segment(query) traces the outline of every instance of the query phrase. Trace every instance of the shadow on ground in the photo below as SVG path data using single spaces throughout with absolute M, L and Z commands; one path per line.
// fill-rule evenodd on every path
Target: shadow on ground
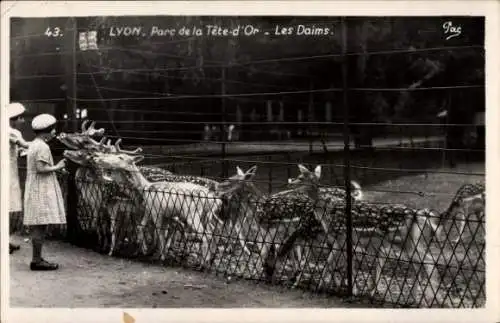
M 21 244 L 21 250 L 10 256 L 10 303 L 12 307 L 140 307 L 144 308 L 189 307 L 339 307 L 361 307 L 358 305 L 344 302 L 338 298 L 315 295 L 298 290 L 293 291 L 275 286 L 268 286 L 246 281 L 234 281 L 227 283 L 225 279 L 213 275 L 173 268 L 168 268 L 104 256 L 90 250 L 81 249 L 60 241 L 49 241 L 44 248 L 44 254 L 47 260 L 58 262 L 61 266 L 60 270 L 52 272 L 31 272 L 28 265 L 31 257 L 30 243 L 19 236 L 12 236 L 10 241 Z

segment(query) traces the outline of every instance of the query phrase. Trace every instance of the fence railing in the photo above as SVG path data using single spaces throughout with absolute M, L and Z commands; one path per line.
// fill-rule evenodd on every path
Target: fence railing
M 99 181 L 84 181 L 76 179 L 77 199 L 76 213 L 68 212 L 68 224 L 78 225 L 67 238 L 74 243 L 87 246 L 111 255 L 161 261 L 165 264 L 200 268 L 221 275 L 298 287 L 313 291 L 352 296 L 394 306 L 441 307 L 481 307 L 485 304 L 484 214 L 474 214 L 463 218 L 439 216 L 443 230 L 434 235 L 428 221 L 438 213 L 401 206 L 379 205 L 362 202 L 352 202 L 353 240 L 353 264 L 347 264 L 345 204 L 341 203 L 323 213 L 330 229 L 326 235 L 314 217 L 314 212 L 319 206 L 303 195 L 274 199 L 264 195 L 222 199 L 206 193 L 186 193 L 175 189 L 175 184 L 161 189 L 140 190 Z M 346 279 L 351 269 L 353 290 L 348 290 Z M 418 213 L 425 221 L 413 222 Z M 285 253 L 281 261 L 276 261 L 275 255 Z M 58 233 L 65 233 L 66 228 L 57 227 Z M 283 249 L 284 243 L 292 247 L 287 250 Z

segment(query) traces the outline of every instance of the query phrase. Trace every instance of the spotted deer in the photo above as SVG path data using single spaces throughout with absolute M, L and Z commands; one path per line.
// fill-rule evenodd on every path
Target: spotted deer
M 116 238 L 116 233 L 117 207 L 112 207 L 112 205 L 117 205 L 122 206 L 125 200 L 115 201 L 116 197 L 112 193 L 117 192 L 117 189 L 112 190 L 112 185 L 103 185 L 98 176 L 99 171 L 92 162 L 92 157 L 102 153 L 118 153 L 135 154 L 141 152 L 140 148 L 131 151 L 123 150 L 120 146 L 121 139 L 118 139 L 116 143 L 112 146 L 110 139 L 105 144 L 106 138 L 104 137 L 98 142 L 91 137 L 104 134 L 104 129 L 95 129 L 95 122 L 92 122 L 89 127 L 85 126 L 90 122 L 87 120 L 82 123 L 81 133 L 61 133 L 57 138 L 69 149 L 64 151 L 63 156 L 79 166 L 75 174 L 76 193 L 78 197 L 78 203 L 77 212 L 79 216 L 81 225 L 85 224 L 83 228 L 86 231 L 96 231 L 98 236 L 98 241 L 99 245 L 105 248 L 104 238 L 106 230 L 103 230 L 101 223 L 104 215 L 109 216 L 110 220 L 111 248 L 110 246 L 109 255 L 113 254 Z M 140 166 L 140 170 L 149 181 L 159 181 L 166 180 L 167 176 L 173 175 L 170 171 L 155 167 L 148 167 Z M 104 214 L 102 208 L 106 208 Z
M 389 252 L 394 249 L 399 250 L 402 257 L 410 262 L 415 269 L 418 275 L 428 279 L 429 284 L 423 292 L 425 301 L 430 306 L 435 299 L 438 303 L 444 302 L 444 293 L 438 289 L 440 282 L 440 276 L 436 269 L 436 263 L 429 250 L 431 242 L 435 240 L 440 241 L 443 237 L 443 229 L 439 222 L 441 217 L 437 212 L 426 209 L 414 209 L 399 205 L 391 206 L 370 204 L 354 200 L 351 206 L 352 218 L 352 245 L 358 248 L 378 261 L 379 266 L 375 266 L 375 273 L 371 275 L 371 293 L 372 297 L 377 291 L 377 286 Z M 332 267 L 342 245 L 346 242 L 346 202 L 338 199 L 324 198 L 319 192 L 319 181 L 321 174 L 321 166 L 317 166 L 313 172 L 309 171 L 306 167 L 299 165 L 300 173 L 298 177 L 289 181 L 290 184 L 305 192 L 315 203 L 313 218 L 293 236 L 283 244 L 282 250 L 278 251 L 278 260 L 286 254 L 293 244 L 293 240 L 305 232 L 320 229 L 326 237 L 331 251 L 328 256 L 327 263 L 321 277 L 320 288 L 324 285 L 329 267 Z M 410 291 L 414 298 L 418 300 L 415 290 L 416 284 L 413 284 Z M 420 269 L 421 265 L 425 268 L 421 274 Z M 336 278 L 336 283 L 340 285 L 341 281 Z
M 200 236 L 202 240 L 202 264 L 210 263 L 216 250 L 216 243 L 214 238 L 210 243 L 207 237 L 211 237 L 216 223 L 220 221 L 217 216 L 221 207 L 221 200 L 214 196 L 207 187 L 187 182 L 159 182 L 153 183 L 147 180 L 141 173 L 136 163 L 142 161 L 144 157 L 139 155 L 115 154 L 104 154 L 93 157 L 93 161 L 99 168 L 103 169 L 103 179 L 111 180 L 134 189 L 129 192 L 131 198 L 140 197 L 145 210 L 138 232 L 138 238 L 142 243 L 144 253 L 147 247 L 144 237 L 144 228 L 149 220 L 153 222 L 157 231 L 158 240 L 162 261 L 172 242 L 172 236 L 169 231 L 168 224 L 180 221 L 186 223 L 189 228 Z
M 138 151 L 124 151 L 119 146 L 119 141 L 113 148 L 109 145 L 104 145 L 104 137 L 99 143 L 90 139 L 91 142 L 85 145 L 85 149 L 73 150 L 64 150 L 63 156 L 80 166 L 75 173 L 75 182 L 78 201 L 77 213 L 80 225 L 83 225 L 83 230 L 88 232 L 95 231 L 97 234 L 98 242 L 101 247 L 105 247 L 104 238 L 107 234 L 103 230 L 103 225 L 104 216 L 109 215 L 111 218 L 110 231 L 111 229 L 111 244 L 110 256 L 113 251 L 115 240 L 114 212 L 111 211 L 114 209 L 109 207 L 109 202 L 114 198 L 113 193 L 118 190 L 111 185 L 99 180 L 99 174 L 100 170 L 93 165 L 92 160 L 93 157 L 103 153 L 119 152 L 124 153 L 135 153 Z M 157 169 L 153 170 L 149 169 L 146 172 L 151 176 L 158 176 L 162 170 Z
M 441 215 L 441 220 L 445 226 L 448 225 L 454 225 L 454 223 L 459 222 L 455 239 L 451 239 L 451 243 L 456 243 L 461 239 L 467 222 L 470 215 L 476 215 L 477 219 L 480 219 L 484 217 L 485 207 L 485 188 L 484 183 L 479 182 L 471 184 L 472 183 L 463 184 L 456 192 L 449 206 Z M 450 230 L 453 230 L 453 226 Z
M 288 190 L 269 195 L 263 193 L 252 183 L 258 166 L 253 166 L 245 172 L 237 166 L 237 173 L 219 184 L 214 189 L 217 195 L 228 200 L 228 207 L 229 219 L 233 224 L 244 249 L 249 252 L 246 246 L 247 235 L 242 233 L 242 223 L 248 227 L 253 227 L 258 233 L 254 240 L 262 240 L 258 243 L 260 256 L 256 271 L 265 270 L 269 267 L 266 263 L 272 259 L 270 252 L 272 247 L 276 248 L 279 243 L 275 241 L 277 236 L 288 236 L 302 220 L 303 215 L 312 212 L 313 206 L 310 199 L 304 194 L 297 190 Z M 294 245 L 293 251 L 295 269 L 303 265 L 306 259 L 300 245 Z M 322 194 L 341 198 L 346 192 L 336 188 L 323 188 Z M 353 182 L 356 192 L 356 196 L 362 197 L 361 189 L 358 183 Z M 266 241 L 270 235 L 272 242 Z

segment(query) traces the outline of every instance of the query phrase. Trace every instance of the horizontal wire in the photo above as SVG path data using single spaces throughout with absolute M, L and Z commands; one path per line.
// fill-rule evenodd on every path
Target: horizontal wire
M 289 89 L 289 87 L 282 86 L 264 83 L 256 83 L 240 81 L 232 80 L 224 80 L 220 78 L 196 77 L 189 77 L 167 76 L 160 76 L 169 79 L 185 80 L 187 79 L 192 80 L 197 79 L 201 81 L 205 81 L 205 80 L 219 83 L 223 82 L 231 84 L 238 84 L 254 86 L 265 87 L 271 87 L 285 89 Z M 106 89 L 114 91 L 127 92 L 134 93 L 134 92 L 147 94 L 170 95 L 170 93 L 161 92 L 143 91 L 139 91 L 120 88 L 116 88 L 103 86 L 98 87 L 102 89 Z M 80 86 L 82 85 L 77 85 Z
M 159 167 L 163 166 L 174 167 L 182 165 L 192 166 L 196 164 L 200 165 L 202 168 L 204 163 L 211 165 L 213 161 L 220 161 L 220 159 L 215 158 L 199 157 L 185 156 L 181 155 L 179 156 L 163 156 L 163 158 L 167 157 L 171 157 L 175 159 L 192 159 L 195 161 L 188 162 L 184 161 L 180 162 L 174 162 L 176 161 L 161 163 L 154 163 L 149 166 Z M 456 195 L 456 192 L 450 193 L 434 192 L 426 190 L 425 191 L 394 190 L 379 188 L 367 187 L 362 187 L 364 192 L 392 193 L 417 195 L 421 197 L 440 196 L 445 196 L 452 197 Z M 228 158 L 224 158 L 225 161 L 233 162 L 236 161 L 246 164 L 265 165 L 271 165 L 274 169 L 274 165 L 281 166 L 294 167 L 301 163 L 281 162 L 274 162 L 259 160 L 243 160 Z M 333 188 L 333 187 L 340 188 L 344 188 L 343 185 L 320 184 L 320 187 Z M 287 180 L 273 180 L 273 184 L 277 183 L 288 184 Z M 465 175 L 478 176 L 485 176 L 484 172 L 479 174 L 465 173 Z M 263 180 L 259 181 L 255 180 L 254 181 L 265 184 L 269 184 L 269 180 Z M 345 165 L 335 165 L 336 168 L 343 168 Z M 226 178 L 214 176 L 214 177 L 223 180 Z M 327 167 L 330 165 L 328 164 L 322 164 L 322 166 Z M 143 155 L 151 159 L 150 155 Z M 458 174 L 464 174 L 463 172 Z
M 368 187 L 362 187 L 363 192 L 380 193 L 388 193 L 412 195 L 416 195 L 422 197 L 437 197 L 441 196 L 446 197 L 454 197 L 457 192 L 449 193 L 426 191 L 391 190 L 387 189 Z M 175 168 L 183 165 L 192 166 L 194 162 L 182 162 L 178 163 L 174 162 L 168 163 L 156 163 L 145 165 L 143 166 L 158 167 L 164 167 Z M 346 188 L 343 185 L 319 184 L 319 188 Z M 218 159 L 205 158 L 201 157 L 195 162 L 197 164 L 207 162 L 208 163 Z M 221 181 L 226 179 L 225 177 L 215 176 L 202 176 L 193 174 L 192 176 L 198 176 Z M 390 202 L 365 201 L 370 204 L 381 205 L 394 205 L 394 203 Z M 250 163 L 258 165 L 265 164 L 269 164 L 269 162 L 261 161 L 245 161 L 245 163 Z M 269 180 L 259 180 L 255 179 L 251 181 L 260 184 L 269 184 Z M 299 163 L 284 163 L 280 162 L 275 164 L 290 166 L 295 166 Z M 275 180 L 272 184 L 279 183 L 288 185 L 287 180 Z M 191 157 L 189 156 L 176 156 L 179 158 Z M 236 161 L 233 159 L 224 159 L 227 161 Z M 339 165 L 339 167 L 343 167 L 343 165 Z M 323 166 L 327 166 L 324 163 Z M 186 173 L 181 175 L 187 175 Z
M 118 101 L 141 100 L 171 100 L 186 99 L 209 98 L 237 97 L 256 96 L 273 96 L 291 94 L 323 93 L 328 92 L 341 92 L 345 90 L 338 88 L 328 88 L 324 89 L 306 90 L 286 91 L 274 92 L 246 93 L 224 94 L 178 95 L 180 94 L 175 95 L 156 97 L 129 97 L 117 98 L 95 99 L 86 99 L 69 97 L 73 100 L 85 102 L 110 101 Z M 454 89 L 477 88 L 484 87 L 477 85 L 465 85 L 463 86 L 452 86 L 434 87 L 416 88 L 408 89 L 410 88 L 385 89 L 379 88 L 365 89 L 361 88 L 353 89 L 347 89 L 354 91 L 411 91 L 434 90 Z
M 140 97 L 132 98 L 128 97 L 122 98 L 93 99 L 86 99 L 76 98 L 70 97 L 70 99 L 77 101 L 85 102 L 108 101 L 119 101 L 142 100 L 171 100 L 186 99 L 209 98 L 236 97 L 243 96 L 262 96 L 266 95 L 270 96 L 275 95 L 294 94 L 320 93 L 338 91 L 342 91 L 342 89 L 318 89 L 316 90 L 306 90 L 290 91 L 259 93 L 249 93 L 227 94 L 216 94 L 194 95 L 174 95 L 162 97 Z
M 411 147 L 395 146 L 393 147 L 373 147 L 378 151 L 386 150 L 389 151 L 404 151 L 404 150 L 417 152 L 418 151 L 431 151 L 454 152 L 481 152 L 485 153 L 485 149 L 463 148 L 424 147 L 417 147 L 419 146 Z M 193 139 L 184 139 L 184 140 L 195 143 L 206 144 L 218 144 L 225 143 L 231 145 L 246 144 L 246 145 L 250 144 L 253 146 L 260 146 L 258 145 L 266 146 L 270 145 L 277 146 L 297 146 L 297 141 L 284 142 L 282 141 L 271 141 L 268 143 L 262 143 L 249 141 L 233 140 L 229 141 L 217 140 L 207 140 L 201 141 Z M 203 130 L 196 131 L 176 130 L 125 130 L 121 129 L 119 133 L 144 134 L 181 134 L 185 135 L 192 134 L 204 135 Z M 129 138 L 136 140 L 148 141 L 150 137 L 142 137 L 126 136 Z M 244 134 L 261 134 L 263 130 L 247 130 Z M 326 143 L 329 148 L 336 147 L 344 147 L 344 144 L 333 145 L 327 141 Z M 177 139 L 161 138 L 153 138 L 153 140 L 166 140 L 177 141 Z M 321 143 L 322 139 L 313 139 L 312 142 L 316 144 Z M 362 145 L 358 148 L 372 148 L 372 146 L 366 145 Z M 378 139 L 388 139 L 386 138 L 375 138 Z M 309 144 L 309 142 L 304 142 L 304 144 Z M 341 133 L 337 133 L 335 134 L 342 135 Z M 210 121 L 206 123 L 210 125 Z M 411 144 L 411 142 L 406 144 Z
M 387 189 L 368 187 L 363 187 L 362 189 L 364 193 L 389 193 L 393 194 L 416 195 L 420 197 L 455 197 L 457 192 L 449 193 L 426 191 L 391 190 Z M 176 168 L 183 165 L 192 166 L 193 163 L 184 162 L 180 163 L 171 162 L 173 163 L 155 163 L 142 165 L 146 167 L 171 168 Z M 200 177 L 213 180 L 220 182 L 226 180 L 226 177 L 191 174 L 182 173 L 184 174 L 172 174 L 175 175 Z M 365 200 L 364 202 L 368 204 L 381 206 L 400 205 L 403 203 L 400 203 Z M 331 188 L 343 189 L 346 187 L 342 185 L 320 184 L 318 188 Z M 275 180 L 271 183 L 275 186 L 278 186 L 274 184 L 282 184 L 281 187 L 288 187 L 288 182 L 284 180 Z M 255 179 L 251 182 L 258 184 L 269 184 L 268 180 L 261 180 Z M 258 165 L 262 163 L 254 161 L 253 164 Z M 23 170 L 27 170 L 27 167 L 18 167 Z M 484 220 L 476 220 L 479 222 L 484 222 Z M 201 164 L 200 166 L 205 169 Z M 295 167 L 297 164 L 293 164 Z
M 351 164 L 351 168 L 371 170 L 384 171 L 398 172 L 425 173 L 448 174 L 459 174 L 463 175 L 484 176 L 486 173 L 470 173 L 454 171 L 439 171 L 424 169 L 413 169 L 395 168 L 379 167 L 363 166 L 359 165 Z M 289 163 L 270 161 L 256 161 L 236 159 L 228 158 L 224 158 L 225 161 L 229 161 L 242 162 L 247 163 L 258 162 L 262 164 L 275 165 L 296 165 L 296 163 Z M 165 157 L 172 158 L 179 158 L 195 160 L 213 160 L 213 158 L 195 156 L 183 155 L 169 155 Z M 344 167 L 340 164 L 333 164 L 323 163 L 322 166 L 331 167 Z M 124 139 L 134 139 L 134 137 L 118 137 Z M 109 138 L 119 138 L 116 136 L 106 136 Z M 158 138 L 144 138 L 148 140 L 154 140 Z
M 217 68 L 237 66 L 256 64 L 261 64 L 281 62 L 294 62 L 302 60 L 322 59 L 345 56 L 341 53 L 337 53 L 333 54 L 328 54 L 305 56 L 276 58 L 255 60 L 243 62 L 234 62 L 227 64 L 204 65 L 203 68 Z M 415 48 L 407 49 L 375 51 L 371 52 L 370 51 L 360 52 L 346 53 L 347 56 L 376 55 L 400 54 L 407 53 L 411 54 L 424 52 L 437 51 L 469 49 L 484 49 L 484 45 L 468 45 L 464 46 L 447 46 L 427 48 L 421 48 L 417 49 Z M 49 52 L 33 54 L 19 55 L 16 57 L 26 57 L 49 56 L 65 54 L 71 54 L 71 51 L 65 51 L 61 52 Z M 169 69 L 163 69 L 163 71 L 168 70 L 176 70 L 197 69 L 202 67 L 200 66 L 192 66 L 188 67 L 180 67 Z M 124 49 L 129 51 L 132 49 Z
M 377 122 L 370 123 L 364 122 L 349 122 L 349 125 L 354 126 L 381 126 L 408 127 L 412 126 L 419 127 L 467 127 L 478 126 L 475 124 L 465 124 L 451 123 L 447 124 L 427 123 L 399 123 Z M 343 125 L 343 122 L 302 121 L 285 121 L 281 122 L 275 121 L 267 122 L 269 121 L 245 121 L 240 123 L 243 125 L 257 125 L 261 126 L 270 125 L 293 125 L 300 126 L 325 125 L 323 126 L 332 125 Z M 205 124 L 206 121 L 190 121 L 168 120 L 154 120 L 146 121 L 140 121 L 144 124 Z M 114 123 L 131 124 L 137 124 L 137 121 L 133 120 L 119 120 Z M 210 124 L 219 125 L 227 124 L 229 122 L 215 121 L 210 121 Z M 106 124 L 111 122 L 107 120 L 101 120 L 91 119 L 96 122 Z M 59 121 L 65 121 L 64 119 Z

